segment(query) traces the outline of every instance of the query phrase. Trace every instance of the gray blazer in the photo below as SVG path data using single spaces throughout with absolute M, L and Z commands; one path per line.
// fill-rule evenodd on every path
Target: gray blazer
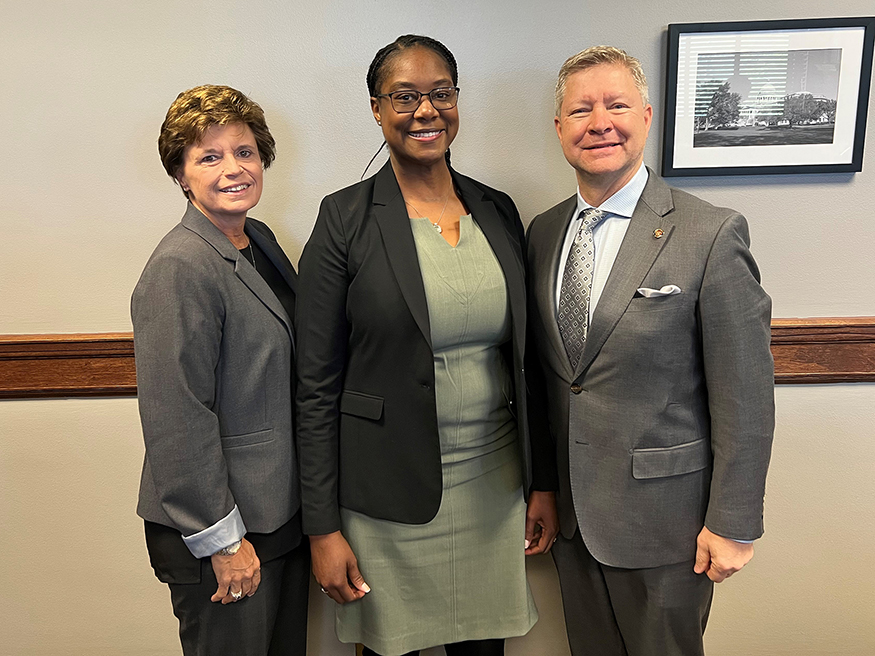
M 184 219 L 161 240 L 146 266 L 131 298 L 140 415 L 146 448 L 137 513 L 146 520 L 175 528 L 188 537 L 223 520 L 237 506 L 247 531 L 265 533 L 276 530 L 293 516 L 300 504 L 292 420 L 293 325 L 279 300 L 255 269 L 201 212 L 189 203 Z M 268 227 L 250 217 L 246 223 L 246 234 L 263 250 L 294 290 L 296 273 Z
M 749 250 L 748 226 L 741 215 L 670 188 L 652 170 L 594 314 L 578 369 L 572 370 L 557 326 L 554 297 L 561 244 L 577 204 L 574 196 L 535 218 L 528 231 L 530 330 L 537 347 L 536 360 L 544 379 L 542 406 L 549 421 L 540 423 L 541 439 L 551 439 L 556 449 L 559 478 L 558 504 L 563 535 L 570 538 L 577 526 L 592 555 L 603 564 L 626 568 L 645 568 L 692 560 L 703 524 L 719 536 L 753 540 L 762 534 L 763 495 L 774 424 L 774 376 L 770 345 L 770 299 L 759 284 L 759 272 Z M 643 287 L 658 289 L 675 284 L 683 293 L 647 299 L 636 290 Z

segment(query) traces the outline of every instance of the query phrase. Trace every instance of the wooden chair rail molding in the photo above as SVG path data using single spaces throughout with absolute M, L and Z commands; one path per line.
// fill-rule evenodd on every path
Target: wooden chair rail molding
M 0 335 L 0 399 L 25 398 L 136 396 L 136 384 L 132 333 L 96 333 L 81 334 Z M 875 382 L 875 317 L 821 317 L 803 319 L 783 318 L 772 321 L 772 348 L 776 369 L 776 383 L 828 383 Z
M 775 360 L 775 373 L 776 383 L 820 383 L 875 382 L 875 317 L 817 317 L 800 319 L 794 318 L 772 319 L 771 349 Z
M 100 396 L 136 396 L 136 382 L 132 333 L 96 333 L 92 334 L 62 334 L 0 335 L 0 399 Z

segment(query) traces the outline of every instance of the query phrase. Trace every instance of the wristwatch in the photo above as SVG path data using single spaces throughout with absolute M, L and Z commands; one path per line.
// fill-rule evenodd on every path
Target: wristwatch
M 215 553 L 214 555 L 223 556 L 231 556 L 236 554 L 240 549 L 242 544 L 242 540 L 238 540 L 230 545 L 226 546 Z

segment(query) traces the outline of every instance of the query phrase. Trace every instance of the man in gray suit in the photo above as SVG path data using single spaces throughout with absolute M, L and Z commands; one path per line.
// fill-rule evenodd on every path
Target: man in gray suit
M 598 46 L 571 57 L 561 68 L 556 90 L 556 129 L 565 157 L 577 173 L 578 193 L 535 218 L 529 228 L 531 358 L 530 372 L 543 378 L 531 387 L 542 416 L 533 420 L 533 430 L 556 445 L 561 534 L 553 551 L 559 573 L 572 654 L 639 655 L 703 654 L 703 637 L 714 585 L 742 568 L 753 555 L 752 541 L 761 536 L 763 496 L 774 424 L 773 364 L 770 352 L 770 299 L 760 286 L 758 269 L 750 253 L 747 221 L 735 211 L 717 207 L 668 186 L 643 164 L 643 152 L 653 116 L 641 63 L 618 49 Z

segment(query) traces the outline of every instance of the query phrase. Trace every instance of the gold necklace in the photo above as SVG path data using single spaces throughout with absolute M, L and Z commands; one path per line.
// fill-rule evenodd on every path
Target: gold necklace
M 421 218 L 426 218 L 440 235 L 442 233 L 442 229 L 440 225 L 443 216 L 445 211 L 448 204 L 449 196 L 452 190 L 452 184 L 447 194 L 444 205 L 440 214 L 437 222 L 433 222 L 421 212 L 411 203 L 405 199 L 405 203 L 411 207 Z

